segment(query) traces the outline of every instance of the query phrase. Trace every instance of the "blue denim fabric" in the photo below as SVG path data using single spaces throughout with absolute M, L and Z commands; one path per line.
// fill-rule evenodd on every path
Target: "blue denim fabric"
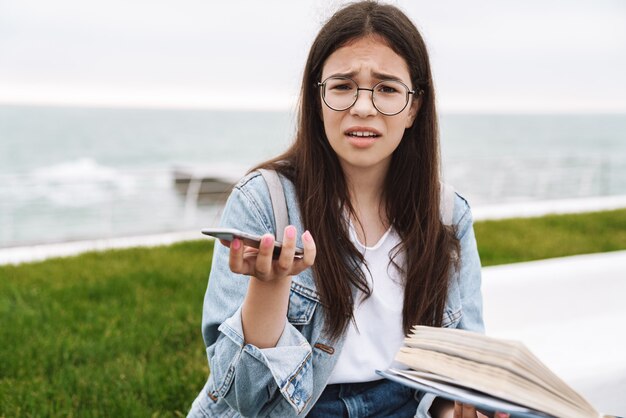
M 325 387 L 343 344 L 343 340 L 332 342 L 323 332 L 324 314 L 310 268 L 292 278 L 287 320 L 285 327 L 276 347 L 263 349 L 244 343 L 240 308 L 247 290 L 249 278 L 231 272 L 228 263 L 228 249 L 216 242 L 211 271 L 203 308 L 202 331 L 211 373 L 204 387 L 192 405 L 188 417 L 234 417 L 245 416 L 280 417 L 305 416 L 317 401 Z M 469 205 L 457 193 L 454 204 L 453 220 L 461 246 L 460 270 L 453 271 L 442 326 L 483 332 L 480 266 Z M 252 173 L 241 180 L 234 188 L 225 207 L 220 225 L 256 234 L 275 233 L 273 211 L 266 183 L 258 173 Z M 290 222 L 300 233 L 304 231 L 293 184 L 282 177 Z M 427 411 L 432 401 L 432 396 L 421 394 L 417 417 L 428 417 Z M 297 245 L 302 246 L 299 237 Z
M 416 391 L 403 385 L 387 380 L 380 380 L 371 382 L 347 384 L 334 384 L 326 387 L 311 411 L 306 417 L 311 418 L 327 418 L 331 417 L 344 418 L 403 418 L 414 417 L 418 406 L 418 401 L 416 397 Z

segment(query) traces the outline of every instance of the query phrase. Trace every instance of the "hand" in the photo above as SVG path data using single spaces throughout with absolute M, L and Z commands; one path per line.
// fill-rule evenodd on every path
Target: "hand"
M 302 259 L 295 259 L 296 235 L 296 228 L 291 225 L 285 228 L 281 252 L 278 259 L 273 260 L 274 237 L 270 234 L 263 235 L 259 249 L 242 245 L 242 240 L 236 239 L 229 243 L 222 241 L 223 244 L 230 247 L 229 266 L 231 270 L 236 273 L 252 276 L 262 281 L 270 281 L 296 275 L 313 265 L 316 254 L 315 242 L 307 230 L 302 236 L 304 254 Z
M 497 412 L 492 415 L 486 415 L 479 411 L 477 411 L 475 407 L 469 404 L 465 404 L 458 402 L 454 402 L 454 405 L 450 401 L 449 405 L 440 409 L 439 418 L 508 418 L 509 414 L 505 413 Z
M 459 402 L 455 402 L 454 405 L 453 418 L 491 418 L 491 417 L 480 412 L 476 410 L 474 406 L 468 404 L 464 404 Z M 508 418 L 509 414 L 498 412 L 494 412 L 493 418 Z

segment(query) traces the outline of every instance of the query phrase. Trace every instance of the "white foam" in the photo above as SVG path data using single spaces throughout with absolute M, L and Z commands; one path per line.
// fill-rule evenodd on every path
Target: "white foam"
M 99 164 L 92 158 L 81 158 L 74 160 L 36 169 L 26 175 L 10 178 L 3 194 L 17 203 L 46 202 L 59 207 L 88 207 L 117 198 L 132 195 L 137 189 L 137 180 L 131 175 L 125 172 Z
M 78 178 L 83 180 L 94 181 L 110 181 L 115 180 L 117 173 L 115 169 L 98 164 L 94 159 L 86 157 L 74 160 L 43 167 L 33 170 L 31 174 L 34 179 L 43 182 L 69 182 L 74 181 Z

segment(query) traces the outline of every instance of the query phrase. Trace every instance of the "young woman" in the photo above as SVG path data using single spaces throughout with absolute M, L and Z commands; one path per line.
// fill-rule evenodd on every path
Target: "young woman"
M 294 143 L 286 153 L 258 167 L 277 170 L 284 188 L 290 224 L 284 231 L 283 248 L 278 260 L 272 260 L 273 241 L 276 234 L 272 206 L 265 180 L 254 170 L 235 186 L 224 210 L 221 225 L 264 236 L 259 250 L 244 246 L 239 239 L 216 246 L 203 313 L 203 333 L 211 373 L 205 387 L 195 401 L 188 416 L 233 417 L 237 416 L 386 417 L 477 417 L 471 406 L 448 403 L 380 378 L 374 370 L 388 368 L 411 327 L 416 324 L 483 330 L 480 285 L 480 266 L 468 203 L 456 194 L 451 226 L 442 223 L 438 133 L 433 85 L 426 47 L 414 24 L 397 8 L 368 1 L 350 5 L 337 12 L 321 29 L 309 53 L 303 77 L 297 134 Z M 295 245 L 305 248 L 303 259 L 294 258 Z

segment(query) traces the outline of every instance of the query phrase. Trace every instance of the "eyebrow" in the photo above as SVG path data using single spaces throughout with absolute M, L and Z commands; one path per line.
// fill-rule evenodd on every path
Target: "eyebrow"
M 373 71 L 369 74 L 375 78 L 381 80 L 390 80 L 399 81 L 404 83 L 404 81 L 398 77 L 393 75 L 379 72 L 375 71 Z M 350 71 L 352 72 L 342 73 L 336 73 L 329 76 L 330 77 L 345 77 L 350 78 L 354 77 L 357 73 L 356 71 Z

